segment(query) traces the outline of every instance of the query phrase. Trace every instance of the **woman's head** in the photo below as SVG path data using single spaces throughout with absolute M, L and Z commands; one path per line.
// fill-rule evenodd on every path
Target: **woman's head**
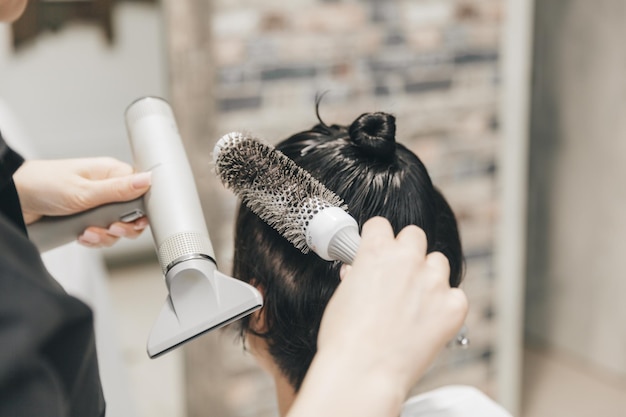
M 345 201 L 351 214 L 361 226 L 371 217 L 382 216 L 389 220 L 396 233 L 409 224 L 415 224 L 424 230 L 428 239 L 428 252 L 440 251 L 449 258 L 451 270 L 450 284 L 457 287 L 463 276 L 463 257 L 454 214 L 440 192 L 434 188 L 425 167 L 416 155 L 395 141 L 395 117 L 385 113 L 367 113 L 358 117 L 350 126 L 325 125 L 322 121 L 310 130 L 298 133 L 279 143 L 276 147 Z M 263 292 L 265 303 L 261 316 L 263 323 L 255 323 L 254 318 L 248 317 L 240 321 L 242 335 L 253 334 L 264 339 L 273 362 L 294 388 L 298 390 L 316 351 L 317 334 L 324 309 L 339 282 L 340 262 L 326 262 L 313 253 L 303 254 L 242 204 L 237 217 L 235 239 L 234 276 L 255 285 Z

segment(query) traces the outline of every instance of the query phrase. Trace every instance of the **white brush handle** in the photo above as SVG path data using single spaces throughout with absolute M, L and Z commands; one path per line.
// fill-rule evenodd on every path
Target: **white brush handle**
M 352 264 L 360 242 L 360 237 L 356 220 L 345 211 L 338 207 L 329 207 L 323 209 L 313 216 L 305 230 L 306 242 L 310 249 L 323 259 L 328 261 L 337 260 L 341 261 L 347 264 Z
M 146 97 L 132 103 L 126 111 L 126 123 L 135 164 L 139 171 L 152 171 L 152 185 L 144 197 L 144 202 L 161 267 L 165 273 L 179 262 L 192 258 L 203 257 L 213 259 L 215 258 L 193 176 L 177 127 L 172 109 L 164 99 Z
M 45 216 L 36 222 L 28 226 L 27 229 L 30 240 L 36 245 L 40 252 L 44 252 L 74 241 L 87 227 L 92 226 L 106 228 L 116 221 L 127 222 L 131 222 L 143 216 L 145 212 L 142 197 L 128 202 L 115 203 L 107 204 L 96 208 L 72 215 L 62 216 Z

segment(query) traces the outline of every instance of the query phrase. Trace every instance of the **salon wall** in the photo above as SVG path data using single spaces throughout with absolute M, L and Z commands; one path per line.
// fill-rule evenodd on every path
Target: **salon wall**
M 626 380 L 626 325 L 624 255 L 626 251 L 626 218 L 624 211 L 626 204 L 626 167 L 624 160 L 626 153 L 626 52 L 622 40 L 626 35 L 626 5 L 622 0 L 573 1 L 544 0 L 537 2 L 536 19 L 531 145 L 528 268 L 526 303 L 526 336 L 530 344 L 555 350 L 579 361 L 601 374 Z
M 497 186 L 501 136 L 499 116 L 500 72 L 504 0 L 341 1 L 303 0 L 281 1 L 223 0 L 210 2 L 211 30 L 214 66 L 205 75 L 216 74 L 213 80 L 216 116 L 215 137 L 198 139 L 210 141 L 231 130 L 249 130 L 272 142 L 317 123 L 313 104 L 317 93 L 328 91 L 319 112 L 327 123 L 347 124 L 364 111 L 383 110 L 397 115 L 398 140 L 413 149 L 426 164 L 436 185 L 444 192 L 458 216 L 467 260 L 467 272 L 464 286 L 472 306 L 468 322 L 472 344 L 468 351 L 448 350 L 416 390 L 422 390 L 452 382 L 475 385 L 497 399 L 498 312 L 494 297 L 499 281 L 494 264 L 500 195 Z M 145 94 L 168 95 L 166 65 L 159 40 L 164 36 L 158 10 L 148 5 L 121 3 L 114 8 L 117 40 L 111 48 L 96 29 L 74 24 L 57 33 L 45 35 L 16 54 L 10 50 L 8 32 L 0 31 L 0 96 L 13 108 L 45 157 L 109 154 L 130 161 L 121 114 L 131 100 Z M 272 384 L 231 336 L 214 333 L 193 343 L 201 348 L 187 351 L 187 392 L 189 416 L 275 416 L 275 406 Z M 232 256 L 232 220 L 236 200 L 228 191 L 201 186 L 202 191 L 210 190 L 210 200 L 224 202 L 222 217 L 211 221 L 210 227 L 221 269 L 228 272 Z M 209 156 L 193 154 L 194 160 L 204 162 Z
M 16 51 L 12 47 L 10 25 L 0 25 L 0 97 L 13 112 L 41 156 L 58 158 L 84 156 L 109 155 L 131 162 L 123 115 L 125 108 L 135 99 L 143 95 L 166 95 L 167 86 L 161 17 L 159 8 L 151 4 L 119 3 L 113 9 L 114 43 L 109 45 L 98 27 L 79 22 L 70 22 L 55 32 L 45 32 Z
M 119 2 L 112 8 L 113 44 L 107 43 L 104 33 L 96 26 L 77 21 L 68 22 L 58 31 L 44 31 L 36 38 L 24 44 L 17 50 L 13 49 L 10 25 L 0 25 L 0 100 L 11 113 L 21 131 L 20 135 L 27 137 L 34 149 L 35 156 L 51 158 L 63 158 L 93 156 L 112 156 L 130 163 L 132 159 L 124 123 L 124 111 L 131 102 L 140 96 L 153 95 L 167 97 L 168 91 L 164 40 L 165 36 L 160 8 L 154 4 Z M 152 243 L 147 232 L 137 241 L 125 241 L 104 252 L 105 256 L 115 259 L 147 254 L 152 251 Z
M 466 290 L 472 306 L 468 322 L 473 343 L 468 350 L 448 350 L 416 390 L 421 390 L 451 382 L 475 385 L 497 398 L 496 382 L 498 375 L 495 358 L 499 349 L 496 332 L 499 316 L 494 299 L 499 278 L 494 271 L 499 200 L 500 196 L 497 188 L 500 133 L 498 111 L 500 88 L 500 41 L 503 29 L 503 0 L 355 1 L 334 2 L 301 0 L 286 3 L 281 1 L 224 0 L 213 2 L 212 37 L 215 57 L 216 137 L 233 130 L 248 130 L 272 142 L 316 124 L 314 104 L 316 94 L 327 91 L 319 111 L 326 123 L 348 124 L 362 112 L 382 110 L 396 114 L 399 141 L 410 147 L 423 159 L 436 185 L 442 189 L 458 216 L 467 260 Z M 224 337 L 222 349 L 210 344 L 213 353 L 197 352 L 187 358 L 188 391 L 198 390 L 198 394 L 188 393 L 190 417 L 205 415 L 226 416 L 275 416 L 275 405 L 272 385 L 249 358 L 241 360 L 241 347 L 233 346 L 232 337 Z M 210 227 L 223 228 L 217 235 L 223 236 L 218 255 L 224 268 L 228 269 L 232 256 L 232 220 L 236 200 L 227 192 L 219 191 L 219 201 L 225 201 L 224 220 Z M 219 355 L 224 366 L 220 369 L 212 355 Z

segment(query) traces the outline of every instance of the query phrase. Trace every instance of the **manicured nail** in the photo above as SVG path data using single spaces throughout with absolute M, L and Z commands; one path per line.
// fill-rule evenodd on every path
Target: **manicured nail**
M 148 225 L 148 220 L 145 218 L 143 218 L 136 221 L 133 226 L 133 229 L 137 231 L 141 231 L 145 229 Z
M 100 242 L 100 237 L 97 233 L 87 230 L 80 236 L 79 240 L 89 244 L 96 244 Z
M 151 172 L 141 172 L 143 173 L 138 173 L 133 175 L 131 182 L 132 186 L 136 189 L 142 189 L 147 187 L 152 184 L 151 183 Z
M 118 237 L 122 237 L 126 236 L 126 229 L 120 226 L 116 225 L 112 225 L 108 228 L 107 233 L 109 234 Z

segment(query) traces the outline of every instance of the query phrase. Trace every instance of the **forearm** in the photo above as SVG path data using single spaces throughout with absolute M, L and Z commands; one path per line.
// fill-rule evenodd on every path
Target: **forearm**
M 399 415 L 406 393 L 404 387 L 394 378 L 375 366 L 371 366 L 358 359 L 358 355 L 348 354 L 342 357 L 330 352 L 319 352 L 314 359 L 295 401 L 287 417 L 309 417 L 326 416 L 330 417 L 356 415 L 360 417 L 395 417 Z

